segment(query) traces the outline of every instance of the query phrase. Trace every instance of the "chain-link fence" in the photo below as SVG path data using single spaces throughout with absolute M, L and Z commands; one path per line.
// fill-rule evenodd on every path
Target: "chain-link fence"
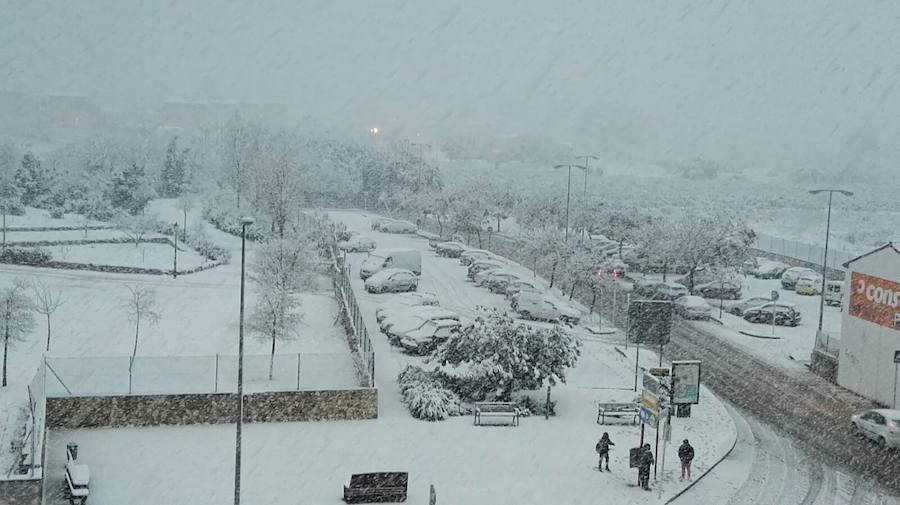
M 237 388 L 238 357 L 234 355 L 215 355 L 187 357 L 137 357 L 132 361 L 130 357 L 101 357 L 47 358 L 46 394 L 50 397 L 70 396 L 127 395 L 204 393 L 234 393 Z M 360 386 L 355 356 L 350 353 L 320 354 L 245 355 L 243 362 L 243 386 L 245 392 L 352 389 Z
M 753 247 L 759 250 L 816 265 L 821 265 L 825 254 L 824 247 L 817 245 L 781 238 L 761 233 L 756 236 Z M 843 264 L 856 256 L 856 255 L 829 247 L 827 262 L 828 268 L 844 271 Z

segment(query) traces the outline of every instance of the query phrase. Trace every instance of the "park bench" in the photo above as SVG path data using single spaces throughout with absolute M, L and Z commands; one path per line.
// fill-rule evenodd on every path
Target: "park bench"
M 598 407 L 597 424 L 606 424 L 606 418 L 628 419 L 630 416 L 632 424 L 636 424 L 638 419 L 639 410 L 636 404 L 632 402 L 628 403 L 599 402 Z
M 482 425 L 483 418 L 487 417 L 494 418 L 509 418 L 509 424 L 513 426 L 518 426 L 519 421 L 520 411 L 515 402 L 476 402 L 474 412 L 474 425 Z
M 343 500 L 348 503 L 402 502 L 406 500 L 407 494 L 408 474 L 404 472 L 382 472 L 378 473 L 352 474 L 349 486 L 344 486 Z
M 66 456 L 67 460 L 65 472 L 64 493 L 66 497 L 71 505 L 84 505 L 89 495 L 90 471 L 87 465 L 77 463 L 77 445 L 70 443 L 66 449 Z

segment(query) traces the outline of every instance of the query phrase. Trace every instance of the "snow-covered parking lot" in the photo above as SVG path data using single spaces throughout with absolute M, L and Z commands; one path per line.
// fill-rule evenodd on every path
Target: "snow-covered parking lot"
M 341 489 L 351 474 L 369 471 L 409 471 L 409 503 L 427 503 L 429 484 L 435 484 L 439 503 L 495 504 L 504 503 L 595 503 L 599 500 L 619 504 L 661 503 L 687 485 L 677 480 L 677 444 L 688 437 L 696 449 L 695 472 L 700 474 L 730 450 L 737 435 L 732 419 L 722 405 L 705 389 L 690 419 L 675 418 L 663 478 L 650 494 L 635 487 L 636 471 L 627 468 L 628 447 L 637 446 L 641 428 L 630 424 L 601 426 L 597 424 L 597 401 L 628 401 L 634 399 L 634 348 L 626 349 L 613 338 L 607 341 L 585 339 L 578 366 L 569 372 L 567 384 L 553 388 L 557 417 L 524 417 L 518 427 L 474 427 L 471 417 L 455 417 L 439 423 L 414 420 L 401 402 L 395 377 L 408 363 L 422 363 L 422 358 L 409 356 L 392 347 L 377 329 L 375 310 L 389 295 L 365 294 L 357 269 L 364 255 L 350 255 L 351 277 L 376 354 L 376 378 L 379 389 L 379 419 L 370 421 L 270 424 L 244 426 L 243 493 L 245 503 L 286 504 L 340 504 Z M 92 503 L 167 503 L 218 504 L 230 499 L 232 490 L 234 429 L 231 425 L 103 430 L 58 431 L 50 434 L 51 474 L 58 476 L 66 442 L 78 442 L 85 461 L 92 466 Z M 435 292 L 442 306 L 466 314 L 474 314 L 476 304 L 508 309 L 506 300 L 468 282 L 458 260 L 438 257 L 428 250 L 426 240 L 414 236 L 371 233 L 368 218 L 361 213 L 333 212 L 331 218 L 345 222 L 350 229 L 375 238 L 380 247 L 411 247 L 422 250 L 422 279 L 418 290 Z M 611 473 L 597 473 L 594 445 L 605 430 L 616 444 L 611 454 Z M 640 364 L 646 367 L 656 365 L 656 357 L 644 351 Z M 647 429 L 648 442 L 653 442 L 654 430 Z M 540 399 L 546 392 L 537 390 L 533 395 Z

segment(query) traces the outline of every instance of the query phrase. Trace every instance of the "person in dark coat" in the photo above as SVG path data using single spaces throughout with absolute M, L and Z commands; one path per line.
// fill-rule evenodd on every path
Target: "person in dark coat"
M 603 462 L 606 461 L 606 470 L 609 471 L 609 453 L 610 447 L 615 445 L 610 439 L 608 433 L 604 432 L 601 438 L 596 445 L 595 448 L 599 456 L 598 470 L 603 471 Z
M 639 473 L 639 485 L 645 490 L 649 491 L 649 479 L 650 469 L 654 462 L 654 458 L 649 444 L 645 444 L 642 449 L 639 459 L 639 465 L 638 469 Z
M 681 479 L 683 480 L 687 474 L 687 480 L 691 480 L 691 463 L 694 457 L 694 449 L 689 443 L 688 439 L 684 439 L 683 444 L 679 447 L 678 454 L 681 464 Z

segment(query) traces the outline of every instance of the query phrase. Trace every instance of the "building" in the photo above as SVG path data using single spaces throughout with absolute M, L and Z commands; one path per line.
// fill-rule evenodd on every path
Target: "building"
M 842 304 L 841 346 L 837 378 L 838 384 L 859 394 L 888 406 L 896 407 L 898 380 L 896 359 L 900 359 L 900 315 L 900 248 L 891 242 L 881 247 L 851 260 L 846 263 L 845 291 Z

